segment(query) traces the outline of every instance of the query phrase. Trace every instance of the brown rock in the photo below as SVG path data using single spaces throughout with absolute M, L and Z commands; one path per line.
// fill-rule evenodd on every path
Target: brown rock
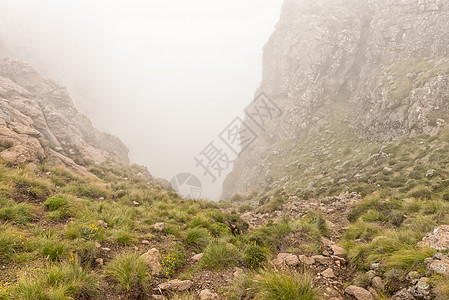
M 363 288 L 351 285 L 347 289 L 346 287 L 345 293 L 349 294 L 349 295 L 353 296 L 358 300 L 374 300 L 374 298 L 370 292 Z
M 165 230 L 168 226 L 168 224 L 163 222 L 159 223 L 157 223 L 153 225 L 153 229 L 154 229 L 161 232 Z
M 318 263 L 322 265 L 327 266 L 331 264 L 332 263 L 332 259 L 330 257 L 326 257 L 322 255 L 316 255 L 311 257 Z
M 336 245 L 332 245 L 331 247 L 334 255 L 337 256 L 342 256 L 346 255 L 347 251 L 343 248 Z
M 174 279 L 174 280 L 169 281 L 158 285 L 158 288 L 161 290 L 175 291 L 180 292 L 188 290 L 192 287 L 193 283 L 192 281 L 188 280 L 186 280 L 182 281 L 178 279 Z
M 295 266 L 299 265 L 300 262 L 297 256 L 292 254 L 286 253 L 279 253 L 277 257 L 273 262 L 274 264 L 278 266 L 284 264 L 288 266 Z
M 218 294 L 214 293 L 212 293 L 209 289 L 205 289 L 200 292 L 200 300 L 210 300 L 219 299 L 219 298 Z
M 383 290 L 385 285 L 381 277 L 377 276 L 372 279 L 372 286 L 377 289 L 379 290 Z
M 321 273 L 322 276 L 326 278 L 334 278 L 335 276 L 335 275 L 332 269 L 330 268 L 327 269 Z
M 298 256 L 301 262 L 302 263 L 306 265 L 311 265 L 315 264 L 315 260 L 311 257 L 308 257 L 304 255 L 300 255 Z
M 205 253 L 201 253 L 197 254 L 192 257 L 192 261 L 196 262 L 201 260 L 204 254 Z
M 161 271 L 160 256 L 160 254 L 158 250 L 154 248 L 152 248 L 145 253 L 141 255 L 141 256 L 150 269 L 153 276 L 159 276 Z

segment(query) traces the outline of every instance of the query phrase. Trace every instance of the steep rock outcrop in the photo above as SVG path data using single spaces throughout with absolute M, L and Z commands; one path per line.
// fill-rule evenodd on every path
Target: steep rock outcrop
M 233 171 L 224 182 L 224 197 L 228 198 L 237 193 L 248 193 L 255 189 L 271 186 L 280 181 L 294 180 L 290 174 L 274 172 L 273 165 L 292 153 L 308 151 L 307 144 L 318 143 L 324 146 L 319 148 L 322 159 L 341 159 L 337 156 L 331 156 L 330 149 L 334 141 L 349 137 L 356 145 L 358 140 L 377 144 L 420 134 L 436 134 L 449 120 L 449 34 L 449 3 L 439 0 L 395 0 L 391 1 L 369 0 L 358 1 L 328 0 L 315 1 L 307 0 L 286 0 L 276 29 L 264 49 L 263 60 L 263 78 L 258 92 L 264 92 L 284 111 L 281 117 L 271 121 L 263 131 L 258 131 L 258 140 L 240 154 L 234 165 Z M 293 164 L 303 172 L 307 172 L 320 166 L 306 166 L 301 157 Z M 350 150 L 358 151 L 357 146 L 349 145 Z M 256 129 L 248 118 L 246 124 Z
M 74 169 L 83 170 L 82 166 L 88 162 L 103 163 L 109 158 L 123 162 L 128 163 L 128 149 L 119 139 L 109 134 L 101 132 L 93 127 L 89 119 L 85 116 L 78 112 L 68 94 L 66 88 L 49 79 L 42 76 L 27 64 L 18 60 L 0 59 L 0 157 L 13 163 L 38 162 L 44 162 L 62 163 Z

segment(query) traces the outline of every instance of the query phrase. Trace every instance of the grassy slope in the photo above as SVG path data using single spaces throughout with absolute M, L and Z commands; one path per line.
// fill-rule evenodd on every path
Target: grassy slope
M 302 226 L 298 223 L 286 222 L 279 224 L 270 224 L 254 232 L 246 233 L 247 225 L 236 212 L 224 213 L 216 203 L 201 201 L 184 201 L 172 192 L 166 191 L 148 182 L 140 174 L 142 170 L 137 166 L 127 166 L 110 163 L 90 169 L 100 177 L 82 177 L 62 168 L 41 165 L 36 167 L 27 165 L 13 166 L 0 161 L 0 262 L 1 266 L 0 299 L 79 299 L 126 296 L 132 299 L 149 294 L 160 282 L 173 278 L 188 279 L 205 270 L 220 272 L 239 266 L 251 271 L 260 268 L 270 255 L 275 255 L 279 241 L 293 231 L 306 226 L 310 232 L 317 231 L 312 225 Z M 159 249 L 161 254 L 162 273 L 160 277 L 149 276 L 150 271 L 139 256 L 151 247 L 142 243 L 143 239 L 149 241 L 150 245 Z M 314 299 L 316 292 L 301 273 L 286 279 L 295 284 L 306 285 L 311 290 L 303 291 L 313 296 L 306 299 Z M 205 252 L 201 264 L 189 265 L 185 262 L 193 253 Z M 241 292 L 223 286 L 222 292 L 229 298 L 239 299 Z M 165 222 L 168 226 L 161 232 L 152 228 L 157 222 Z M 252 281 L 253 291 L 263 293 L 265 288 Z M 104 259 L 104 267 L 95 262 L 99 257 Z M 271 274 L 265 273 L 268 279 Z

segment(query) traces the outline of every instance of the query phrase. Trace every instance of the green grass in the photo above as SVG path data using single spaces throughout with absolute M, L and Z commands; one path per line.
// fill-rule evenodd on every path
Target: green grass
M 241 258 L 240 252 L 234 245 L 226 243 L 225 241 L 215 241 L 210 243 L 205 250 L 202 258 L 200 263 L 200 267 L 207 269 L 216 270 L 221 270 L 225 269 L 239 265 Z
M 285 300 L 289 299 L 304 300 L 316 300 L 320 299 L 318 289 L 313 286 L 312 277 L 306 273 L 299 273 L 294 271 L 278 270 L 275 271 L 271 270 L 264 270 L 259 275 L 255 281 L 256 299 L 265 300 Z
M 72 261 L 54 265 L 42 270 L 33 272 L 31 275 L 27 275 L 19 279 L 19 281 L 6 292 L 6 296 L 10 299 L 26 300 L 35 299 L 61 300 L 80 299 L 88 298 L 97 294 L 97 277 L 82 267 L 76 258 Z
M 186 231 L 185 237 L 185 241 L 187 245 L 191 246 L 194 251 L 198 253 L 202 252 L 212 239 L 212 237 L 210 233 L 207 229 L 203 228 L 196 227 L 190 229 Z
M 127 252 L 117 255 L 106 267 L 104 273 L 105 276 L 118 284 L 119 288 L 127 292 L 136 291 L 143 292 L 148 289 L 150 281 L 149 271 L 145 262 L 138 254 L 131 252 Z

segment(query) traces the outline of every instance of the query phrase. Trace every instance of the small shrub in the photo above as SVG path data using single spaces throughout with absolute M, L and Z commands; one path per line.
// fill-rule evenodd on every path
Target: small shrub
M 53 196 L 45 201 L 43 205 L 44 205 L 44 207 L 51 211 L 54 211 L 58 209 L 67 205 L 68 205 L 68 202 L 66 198 L 62 196 Z
M 226 225 L 222 223 L 216 222 L 218 223 L 215 223 L 210 226 L 210 230 L 214 236 L 219 237 L 227 236 L 232 235 L 232 232 L 230 228 Z
M 259 278 L 255 280 L 255 283 L 257 292 L 256 299 L 265 300 L 283 300 L 287 299 L 306 300 L 316 300 L 320 299 L 318 291 L 313 285 L 312 278 L 308 273 L 298 273 L 293 271 L 275 270 L 276 271 L 266 270 L 261 273 Z
M 105 268 L 104 275 L 108 278 L 117 283 L 120 289 L 129 292 L 135 291 L 138 292 L 143 292 L 148 289 L 149 281 L 149 273 L 147 265 L 143 259 L 136 253 L 129 253 L 118 254 Z

